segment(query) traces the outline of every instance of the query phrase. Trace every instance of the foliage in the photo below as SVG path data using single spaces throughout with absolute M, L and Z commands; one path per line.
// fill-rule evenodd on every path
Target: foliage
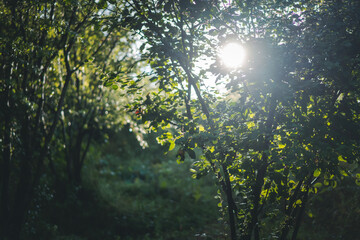
M 141 35 L 145 42 L 140 48 L 154 71 L 151 79 L 159 88 L 133 104 L 144 124 L 148 122 L 153 129 L 175 126 L 176 132 L 164 133 L 158 140 L 168 144 L 170 150 L 179 145 L 178 160 L 183 162 L 186 155 L 196 160 L 194 173 L 197 178 L 212 172 L 216 175 L 227 215 L 231 239 L 263 239 L 267 238 L 296 239 L 308 199 L 325 185 L 335 186 L 346 177 L 358 183 L 359 157 L 359 57 L 359 26 L 358 1 L 275 1 L 131 1 L 125 2 L 123 23 Z M 233 41 L 240 42 L 247 51 L 247 60 L 240 69 L 225 69 L 217 55 L 217 47 Z M 230 91 L 224 97 L 206 88 L 206 82 L 210 73 L 214 74 L 220 84 L 225 82 Z M 201 68 L 199 64 L 201 57 L 212 63 L 208 69 Z M 201 157 L 197 158 L 194 148 L 202 149 Z
M 359 91 L 360 21 L 358 1 L 303 1 L 139 0 L 112 1 L 98 0 L 15 1 L 3 0 L 0 4 L 0 128 L 2 151 L 0 159 L 0 239 L 112 239 L 117 237 L 168 239 L 195 237 L 221 238 L 224 234 L 221 227 L 214 227 L 213 192 L 209 182 L 216 181 L 218 188 L 217 199 L 232 239 L 260 239 L 309 237 L 300 228 L 300 224 L 322 226 L 316 237 L 330 238 L 323 219 L 339 218 L 350 227 L 360 220 L 349 221 L 345 206 L 358 195 L 360 181 L 359 164 Z M 246 62 L 239 68 L 227 68 L 218 56 L 219 48 L 231 42 L 241 43 L 246 50 Z M 143 150 L 129 131 L 136 132 L 138 140 L 144 145 L 142 126 L 150 127 L 163 147 L 158 147 L 149 137 L 150 149 Z M 357 232 L 329 225 L 337 238 L 355 238 Z M 335 207 L 326 198 L 339 199 L 335 215 L 325 215 L 322 206 Z M 220 92 L 207 85 L 213 78 L 218 85 L 226 85 L 228 92 Z M 161 154 L 165 150 L 183 166 L 178 168 Z M 144 67 L 144 74 L 138 71 L 142 59 L 152 68 Z M 141 60 L 132 52 L 137 45 L 142 52 Z M 199 179 L 198 186 L 193 179 Z
M 146 150 L 142 150 L 133 133 L 129 132 L 129 126 L 125 126 L 120 130 L 109 135 L 109 143 L 95 146 L 91 148 L 83 170 L 83 183 L 70 191 L 65 199 L 55 198 L 49 201 L 42 214 L 42 220 L 52 227 L 46 231 L 55 239 L 71 239 L 70 236 L 85 239 L 190 239 L 197 234 L 216 238 L 220 231 L 216 228 L 218 215 L 216 201 L 213 197 L 216 189 L 211 179 L 203 179 L 196 181 L 190 177 L 189 162 L 179 167 L 172 159 L 174 156 L 167 157 L 162 154 L 164 149 L 155 142 L 154 136 L 147 135 L 146 139 L 150 145 Z M 37 233 L 33 239 L 39 239 L 45 231 Z M 55 228 L 57 231 L 49 231 Z
M 352 180 L 343 182 L 334 189 L 332 187 L 324 188 L 309 201 L 309 212 L 304 218 L 304 224 L 303 231 L 299 232 L 299 239 L 309 239 L 313 238 L 320 239 L 356 239 L 360 232 L 356 226 L 360 223 L 359 214 L 360 209 L 356 199 L 359 199 L 360 189 Z
M 90 146 L 94 140 L 98 145 L 106 139 L 107 133 L 111 129 L 122 125 L 127 116 L 121 112 L 121 108 L 127 103 L 126 99 L 120 97 L 111 90 L 104 88 L 108 83 L 103 80 L 110 75 L 125 81 L 129 78 L 126 73 L 133 65 L 133 61 L 125 52 L 131 50 L 132 40 L 125 41 L 126 35 L 126 31 L 110 29 L 105 33 L 94 28 L 84 33 L 82 37 L 77 40 L 69 57 L 69 65 L 76 65 L 77 62 L 85 62 L 81 69 L 73 73 L 73 77 L 65 98 L 63 110 L 60 119 L 60 127 L 55 133 L 55 138 L 63 139 L 55 143 L 61 146 L 54 146 L 53 151 L 57 154 L 63 151 L 66 162 L 66 171 L 59 171 L 67 173 L 68 180 L 77 184 L 81 183 L 81 172 L 83 164 Z M 59 77 L 66 67 L 62 64 L 57 64 L 57 69 L 53 72 Z M 97 51 L 101 49 L 93 58 L 88 54 L 93 52 L 95 41 L 101 44 L 95 47 Z M 56 165 L 51 168 L 56 176 Z M 116 83 L 112 83 L 112 89 L 116 89 Z M 60 63 L 65 62 L 60 59 L 58 59 Z
M 126 56 L 120 51 L 129 51 L 131 42 L 124 40 L 127 32 L 114 27 L 119 25 L 115 18 L 116 12 L 110 11 L 106 1 L 0 1 L 0 22 L 1 26 L 0 59 L 1 63 L 0 78 L 1 82 L 0 95 L 1 103 L 0 124 L 2 151 L 0 162 L 1 166 L 0 235 L 1 239 L 20 239 L 24 225 L 31 221 L 31 208 L 36 205 L 37 193 L 43 186 L 44 182 L 53 180 L 52 175 L 58 183 L 62 181 L 62 176 L 67 175 L 70 181 L 79 183 L 81 171 L 87 151 L 94 138 L 100 141 L 110 122 L 116 124 L 119 115 L 106 116 L 106 112 L 115 110 L 114 104 L 120 99 L 112 99 L 112 103 L 107 99 L 108 93 L 101 88 L 105 77 L 110 70 L 125 82 L 127 78 L 124 69 L 130 70 L 129 62 L 125 63 Z
M 150 147 L 140 152 L 130 145 L 135 145 L 140 148 L 136 140 L 127 133 L 128 128 L 125 127 L 121 134 L 129 135 L 126 142 L 120 136 L 113 136 L 111 144 L 104 149 L 115 146 L 118 138 L 122 143 L 120 148 L 111 148 L 112 150 L 105 151 L 102 157 L 94 162 L 96 168 L 89 166 L 88 173 L 92 173 L 89 177 L 91 185 L 95 185 L 97 190 L 107 203 L 121 213 L 121 220 L 122 235 L 126 234 L 133 239 L 181 239 L 191 238 L 194 234 L 215 234 L 208 225 L 212 226 L 216 223 L 218 215 L 216 201 L 213 197 L 216 191 L 211 180 L 207 178 L 200 181 L 194 181 L 189 171 L 190 161 L 180 168 L 173 159 L 175 153 L 168 156 L 163 155 L 164 148 L 155 143 L 154 135 L 146 135 Z

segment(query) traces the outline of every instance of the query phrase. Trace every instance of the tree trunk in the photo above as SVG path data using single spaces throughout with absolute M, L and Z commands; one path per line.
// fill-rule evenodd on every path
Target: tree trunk
M 31 197 L 30 197 L 32 177 L 32 166 L 33 157 L 30 145 L 30 140 L 29 124 L 29 120 L 26 115 L 22 123 L 21 135 L 23 147 L 24 150 L 20 156 L 21 160 L 20 165 L 20 174 L 16 192 L 12 209 L 11 217 L 9 223 L 9 236 L 11 240 L 16 240 L 20 239 L 20 234 L 30 202 Z
M 9 207 L 8 203 L 9 197 L 9 184 L 10 172 L 11 150 L 11 141 L 10 114 L 8 114 L 9 110 L 8 86 L 6 86 L 5 94 L 5 98 L 3 104 L 5 105 L 3 109 L 6 109 L 4 113 L 4 122 L 3 151 L 2 156 L 3 154 L 3 161 L 1 166 L 2 168 L 1 189 L 0 212 L 0 236 L 5 236 L 8 228 L 9 214 Z
M 236 226 L 235 217 L 237 214 L 236 206 L 234 201 L 232 193 L 232 189 L 229 177 L 229 174 L 226 166 L 222 165 L 224 173 L 225 182 L 226 186 L 225 191 L 226 189 L 226 197 L 228 204 L 229 226 L 230 224 L 230 239 L 232 240 L 236 240 Z

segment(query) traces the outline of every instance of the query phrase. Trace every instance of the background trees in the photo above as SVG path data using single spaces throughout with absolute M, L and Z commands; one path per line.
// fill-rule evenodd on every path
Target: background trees
M 213 188 L 205 181 L 200 185 L 195 185 L 191 178 L 187 178 L 188 167 L 175 168 L 173 162 L 168 162 L 154 141 L 156 136 L 146 138 L 155 145 L 146 151 L 142 148 L 145 143 L 141 126 L 133 120 L 137 118 L 126 112 L 125 106 L 136 97 L 135 91 L 143 92 L 144 88 L 136 88 L 143 81 L 134 77 L 138 75 L 137 57 L 133 50 L 135 45 L 129 29 L 125 29 L 121 23 L 122 2 L 91 1 L 0 1 L 1 36 L 0 45 L 1 68 L 0 73 L 1 86 L 0 95 L 1 100 L 0 125 L 2 152 L 0 160 L 1 167 L 0 182 L 0 239 L 110 239 L 123 238 L 144 239 L 152 237 L 157 239 L 178 235 L 186 236 L 204 232 L 204 225 L 216 222 L 216 204 L 213 198 Z M 171 182 L 171 173 L 177 171 L 177 178 Z M 198 207 L 209 203 L 213 206 L 205 209 Z M 186 211 L 191 214 L 180 217 Z M 180 204 L 173 200 L 181 199 Z M 171 221 L 172 225 L 164 225 Z
M 216 226 L 216 214 L 211 181 L 217 182 L 217 204 L 221 209 L 230 239 L 296 238 L 310 236 L 300 228 L 300 224 L 321 226 L 327 217 L 349 223 L 332 236 L 348 239 L 357 237 L 348 213 L 346 197 L 358 196 L 360 176 L 358 167 L 359 143 L 359 24 L 358 3 L 353 1 L 304 1 L 295 3 L 286 1 L 162 1 L 2 1 L 0 5 L 1 43 L 0 96 L 1 100 L 0 127 L 2 145 L 0 186 L 0 237 L 6 239 L 40 239 L 63 238 L 111 239 L 122 238 L 131 239 L 226 238 L 221 222 Z M 218 54 L 221 47 L 234 42 L 242 44 L 246 52 L 245 61 L 240 68 L 228 68 Z M 323 216 L 317 207 L 331 196 L 340 203 L 336 214 Z M 144 151 L 134 138 L 144 125 L 157 132 L 144 136 L 151 146 Z M 161 153 L 166 150 L 180 163 L 186 162 L 178 169 Z M 316 238 L 330 238 L 326 230 L 317 232 Z M 138 59 L 132 49 L 138 46 L 143 53 Z M 212 81 L 228 88 L 220 90 L 208 83 Z M 141 60 L 149 64 L 152 69 L 136 63 Z M 188 178 L 188 174 L 199 181 L 198 185 Z M 157 147 L 154 138 L 163 145 Z
M 212 171 L 217 177 L 230 229 L 231 239 L 258 239 L 271 236 L 283 239 L 296 239 L 309 197 L 324 186 L 334 186 L 346 177 L 358 182 L 358 132 L 359 111 L 358 106 L 359 36 L 358 31 L 359 15 L 354 10 L 358 4 L 352 1 L 313 1 L 293 2 L 243 1 L 126 1 L 125 17 L 124 22 L 138 32 L 146 41 L 142 48 L 152 67 L 154 76 L 152 80 L 158 84 L 159 92 L 150 94 L 135 106 L 142 109 L 142 120 L 154 126 L 166 126 L 170 123 L 177 128 L 177 134 L 164 134 L 162 140 L 169 141 L 169 149 L 179 146 L 178 157 L 181 162 L 187 154 L 196 160 L 195 148 L 202 149 L 202 155 L 194 164 L 194 173 L 197 178 Z M 225 69 L 217 54 L 218 46 L 234 41 L 243 44 L 246 50 L 246 61 L 240 69 Z M 224 97 L 220 98 L 206 87 L 210 72 L 215 75 L 219 83 L 225 82 L 230 92 Z M 206 69 L 199 64 L 201 57 L 212 64 Z M 267 225 L 271 222 L 271 230 Z
M 36 189 L 44 175 L 45 166 L 49 165 L 53 175 L 59 175 L 54 157 L 60 153 L 59 148 L 64 148 L 68 178 L 72 181 L 80 183 L 80 173 L 89 145 L 94 137 L 99 138 L 99 131 L 108 123 L 106 117 L 110 104 L 104 102 L 106 94 L 102 89 L 101 77 L 109 70 L 108 63 L 112 63 L 111 69 L 114 75 L 121 70 L 120 63 L 124 66 L 120 52 L 129 50 L 129 43 L 120 39 L 127 35 L 114 28 L 117 24 L 107 8 L 107 2 L 101 1 L 1 1 L 1 6 L 1 101 L 2 170 L 1 179 L 1 235 L 10 239 L 18 239 Z M 62 128 L 57 128 L 60 121 Z

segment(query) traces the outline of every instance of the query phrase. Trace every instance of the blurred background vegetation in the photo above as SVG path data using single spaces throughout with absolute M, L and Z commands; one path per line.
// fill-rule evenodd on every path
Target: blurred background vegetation
M 121 129 L 110 132 L 106 142 L 91 147 L 82 174 L 83 181 L 80 185 L 74 186 L 66 182 L 56 183 L 46 176 L 41 180 L 45 181 L 38 190 L 23 232 L 24 239 L 45 239 L 68 240 L 99 239 L 155 239 L 228 239 L 227 232 L 218 204 L 217 189 L 211 174 L 199 179 L 194 179 L 190 170 L 194 160 L 187 158 L 181 165 L 176 162 L 175 150 L 164 155 L 168 147 L 159 145 L 156 140 L 157 133 L 145 134 L 145 140 L 149 143 L 149 148 L 143 149 L 130 129 L 130 125 L 125 125 Z M 360 208 L 358 204 L 360 192 L 358 187 L 352 180 L 334 189 L 330 186 L 310 199 L 309 212 L 304 218 L 304 222 L 300 230 L 299 239 L 356 239 L 359 233 L 358 226 L 360 222 Z M 265 226 L 271 234 L 271 223 Z
M 187 156 L 181 164 L 176 161 L 178 146 L 168 153 L 169 145 L 159 145 L 157 139 L 163 132 L 145 132 L 137 116 L 142 110 L 129 105 L 135 99 L 146 102 L 146 95 L 154 85 L 148 84 L 149 76 L 142 75 L 140 70 L 144 65 L 139 64 L 138 52 L 134 51 L 135 41 L 140 40 L 123 23 L 129 22 L 141 29 L 142 25 L 128 19 L 121 20 L 121 16 L 130 14 L 123 1 L 5 1 L 0 1 L 0 81 L 0 129 L 2 152 L 0 159 L 0 240 L 40 240 L 44 239 L 67 240 L 132 240 L 229 239 L 226 218 L 214 173 L 201 172 L 204 176 L 198 179 L 191 169 L 198 159 L 191 159 Z M 360 239 L 360 190 L 351 177 L 345 179 L 334 188 L 331 184 L 320 186 L 318 194 L 310 195 L 307 206 L 308 210 L 299 232 L 299 239 Z M 267 239 L 273 239 L 273 222 L 262 221 L 262 229 L 269 234 Z M 148 120 L 163 121 L 159 114 L 147 114 Z M 195 16 L 202 12 L 199 4 L 194 7 Z M 159 70 L 163 71 L 163 62 L 153 62 L 159 65 Z M 270 220 L 281 222 L 277 215 Z M 161 111 L 170 110 L 163 105 Z
M 130 129 L 130 125 L 125 125 L 118 131 L 110 132 L 106 143 L 95 145 L 90 148 L 87 160 L 82 173 L 82 184 L 75 186 L 64 182 L 60 183 L 50 182 L 48 177 L 43 178 L 44 183 L 42 188 L 38 190 L 24 234 L 24 238 L 29 239 L 194 239 L 207 237 L 216 238 L 224 231 L 218 227 L 219 216 L 214 181 L 210 175 L 200 179 L 193 179 L 190 170 L 192 163 L 190 159 L 179 165 L 176 161 L 175 151 L 165 155 L 165 147 L 157 144 L 155 133 L 144 136 L 150 147 L 143 149 Z M 55 191 L 52 185 L 56 185 Z

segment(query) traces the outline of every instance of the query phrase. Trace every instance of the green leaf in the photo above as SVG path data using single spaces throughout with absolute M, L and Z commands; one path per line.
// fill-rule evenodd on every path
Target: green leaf
M 285 148 L 286 146 L 286 144 L 279 144 L 279 149 Z
M 173 150 L 175 147 L 175 143 L 176 142 L 172 141 L 169 147 L 169 151 Z
M 247 122 L 246 124 L 248 128 L 249 129 L 255 126 L 255 123 L 253 122 Z
M 356 179 L 355 181 L 356 185 L 360 186 L 360 179 Z
M 104 84 L 105 87 L 109 87 L 113 85 L 113 82 L 111 81 L 106 81 Z
M 321 170 L 320 169 L 316 169 L 313 174 L 314 177 L 316 177 L 320 176 L 321 172 Z
M 201 132 L 205 131 L 204 127 L 201 125 L 199 127 L 199 132 Z
M 347 162 L 342 156 L 338 156 L 338 160 L 341 162 Z
M 341 175 L 346 176 L 348 176 L 347 172 L 343 170 L 340 170 Z

